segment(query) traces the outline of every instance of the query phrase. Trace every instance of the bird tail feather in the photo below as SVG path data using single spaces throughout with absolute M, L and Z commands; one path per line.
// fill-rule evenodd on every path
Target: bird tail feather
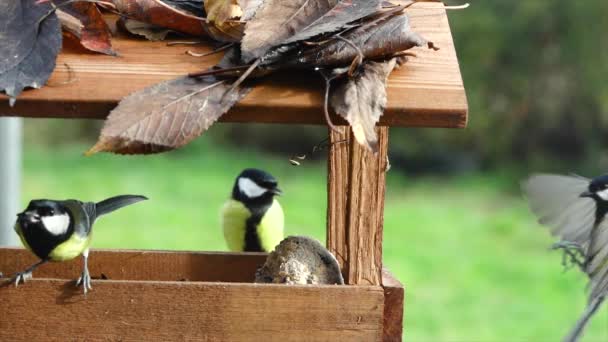
M 563 342 L 576 342 L 582 335 L 582 333 L 589 320 L 592 316 L 598 309 L 602 303 L 606 296 L 602 296 L 592 300 L 587 306 L 586 310 L 582 316 L 577 322 L 575 326 L 567 336 L 563 340 Z
M 100 202 L 96 203 L 95 208 L 97 217 L 104 215 L 126 206 L 148 199 L 147 197 L 138 195 L 122 195 L 109 198 Z

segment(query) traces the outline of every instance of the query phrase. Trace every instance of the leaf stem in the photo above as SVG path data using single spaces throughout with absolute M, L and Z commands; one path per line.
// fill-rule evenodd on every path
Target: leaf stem
M 200 77 L 218 75 L 235 71 L 239 71 L 247 69 L 251 66 L 249 65 L 243 65 L 245 66 L 240 66 L 228 68 L 224 68 L 213 70 L 206 70 L 198 72 L 188 74 L 189 77 Z
M 324 107 L 324 113 L 327 125 L 333 131 L 342 135 L 343 131 L 333 124 L 332 120 L 330 116 L 328 107 L 329 105 L 329 94 L 331 83 L 334 79 L 341 75 L 337 75 L 329 76 L 322 70 L 320 72 L 325 81 Z
M 232 85 L 228 91 L 226 91 L 222 97 L 222 101 L 224 97 L 224 96 L 230 93 L 237 88 L 240 84 L 244 82 L 247 77 L 258 67 L 261 62 L 261 58 L 257 58 L 249 67 Z
M 335 36 L 340 40 L 341 40 L 355 49 L 358 55 L 352 62 L 348 72 L 349 76 L 353 76 L 355 72 L 359 65 L 363 62 L 364 58 L 364 55 L 360 48 L 356 45 L 350 40 L 339 35 Z
M 202 92 L 213 88 L 225 82 L 225 80 L 222 80 L 202 88 L 198 90 L 180 97 L 162 107 L 165 109 L 170 106 L 178 102 L 182 101 L 186 99 Z
M 190 50 L 186 51 L 186 55 L 187 54 L 194 57 L 204 57 L 212 55 L 221 52 L 234 46 L 234 43 L 229 43 L 220 47 L 208 52 L 202 53 L 196 53 Z

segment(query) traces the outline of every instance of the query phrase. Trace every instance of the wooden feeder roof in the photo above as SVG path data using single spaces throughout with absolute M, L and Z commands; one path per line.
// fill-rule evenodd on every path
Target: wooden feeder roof
M 36 117 L 104 119 L 122 98 L 132 92 L 153 84 L 205 69 L 217 63 L 221 55 L 197 58 L 186 54 L 187 50 L 205 52 L 210 50 L 207 44 L 190 46 L 167 46 L 166 42 L 151 42 L 128 36 L 114 28 L 115 16 L 108 19 L 116 34 L 112 42 L 121 57 L 114 57 L 90 53 L 70 41 L 66 41 L 57 61 L 57 66 L 47 86 L 38 90 L 28 90 L 18 97 L 15 107 L 10 108 L 4 95 L 0 95 L 0 115 Z M 439 52 L 419 47 L 412 50 L 418 57 L 412 58 L 399 70 L 394 71 L 390 76 L 388 90 L 388 105 L 380 125 L 401 126 L 461 128 L 466 126 L 468 109 L 464 87 L 445 9 L 443 3 L 418 3 L 406 10 L 411 20 L 412 29 L 440 47 Z M 250 122 L 296 124 L 324 124 L 322 105 L 322 93 L 323 83 L 320 76 L 299 72 L 295 73 L 287 71 L 279 73 L 264 80 L 243 100 L 220 120 L 226 122 Z

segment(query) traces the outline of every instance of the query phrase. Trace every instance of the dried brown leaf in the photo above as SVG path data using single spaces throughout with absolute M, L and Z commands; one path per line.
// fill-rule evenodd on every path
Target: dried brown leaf
M 380 0 L 343 0 L 337 2 L 330 10 L 286 40 L 281 44 L 287 44 L 305 40 L 323 34 L 335 32 L 348 26 L 348 24 L 378 12 L 380 8 Z
M 361 145 L 365 146 L 375 153 L 378 151 L 378 140 L 375 130 L 375 126 L 383 113 L 387 103 L 386 84 L 388 77 L 397 64 L 396 57 L 388 61 L 382 62 L 367 61 L 363 64 L 359 74 L 343 83 L 334 90 L 331 97 L 331 104 L 335 111 L 349 122 L 352 128 L 353 133 L 356 139 Z
M 237 19 L 241 17 L 243 13 L 241 8 L 237 2 L 237 0 L 205 0 L 204 3 L 205 10 L 207 14 L 207 19 L 209 22 L 219 26 L 223 25 L 227 21 L 231 19 Z
M 122 154 L 144 154 L 157 153 L 171 150 L 184 146 L 199 136 L 205 131 L 226 112 L 249 92 L 250 88 L 242 86 L 235 89 L 229 93 L 225 93 L 232 87 L 230 83 L 212 78 L 205 79 L 186 77 L 163 82 L 133 93 L 122 100 L 116 109 L 112 111 L 103 128 L 97 144 L 88 151 L 87 155 L 99 152 L 112 152 Z
M 242 45 L 243 61 L 247 62 L 265 55 L 270 49 L 283 44 L 303 30 L 302 37 L 310 37 L 324 32 L 315 28 L 315 21 L 325 30 L 332 31 L 347 23 L 361 18 L 367 11 L 360 12 L 356 10 L 365 2 L 352 0 L 292 0 L 288 1 L 280 0 L 267 0 L 260 7 L 253 18 L 247 22 Z M 379 1 L 369 0 L 368 3 L 373 3 L 375 7 Z
M 241 8 L 237 2 L 237 0 L 206 0 L 204 4 L 210 26 L 206 29 L 213 39 L 225 42 L 237 42 L 241 40 L 245 27 L 244 23 L 240 22 L 239 20 L 243 13 Z
M 264 2 L 264 0 L 237 0 L 238 4 L 241 8 L 243 13 L 241 17 L 242 22 L 243 21 L 247 21 L 253 18 L 258 10 Z
M 0 1 L 0 93 L 6 93 L 9 97 L 9 105 L 14 105 L 17 96 L 27 87 L 36 88 L 42 87 L 47 81 L 55 67 L 56 59 L 62 44 L 61 26 L 58 19 L 50 4 L 36 4 L 34 0 L 25 0 L 21 1 Z
M 179 32 L 196 36 L 203 36 L 207 35 L 204 29 L 206 22 L 205 18 L 198 17 L 184 10 L 175 8 L 160 0 L 110 0 L 119 12 L 124 16 L 133 19 L 169 29 L 173 31 Z
M 112 47 L 110 30 L 97 6 L 93 3 L 87 2 L 71 3 L 61 7 L 57 10 L 57 14 L 62 24 L 63 29 L 68 32 L 74 37 L 78 39 L 82 46 L 89 50 L 109 55 L 117 55 Z
M 146 23 L 132 19 L 124 18 L 124 17 L 119 19 L 118 26 L 122 29 L 130 33 L 135 35 L 144 37 L 151 41 L 160 41 L 165 40 L 166 36 L 171 32 L 171 30 L 147 23 Z

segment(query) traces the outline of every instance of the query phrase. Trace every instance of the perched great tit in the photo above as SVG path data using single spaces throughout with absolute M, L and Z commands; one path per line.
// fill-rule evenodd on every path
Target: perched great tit
M 14 228 L 25 247 L 34 253 L 41 260 L 24 271 L 17 273 L 13 280 L 16 286 L 32 277 L 32 272 L 39 266 L 50 261 L 57 262 L 71 260 L 82 254 L 84 258 L 84 266 L 82 274 L 77 281 L 77 286 L 82 284 L 85 295 L 92 285 L 87 263 L 93 223 L 99 217 L 121 208 L 148 199 L 144 196 L 124 195 L 110 198 L 98 203 L 69 200 L 60 201 L 43 199 L 31 201 L 24 212 L 17 214 L 17 220 Z
M 608 221 L 605 216 L 608 211 L 608 175 L 601 176 L 592 180 L 577 176 L 566 176 L 542 174 L 530 177 L 523 185 L 523 189 L 529 200 L 532 211 L 539 217 L 539 222 L 550 227 L 551 233 L 561 239 L 554 245 L 554 249 L 564 249 L 564 258 L 578 266 L 589 278 L 588 288 L 589 292 L 587 308 L 574 327 L 564 341 L 577 341 L 590 318 L 598 309 L 608 294 Z
M 274 196 L 281 195 L 281 191 L 277 186 L 277 180 L 271 175 L 261 170 L 255 169 L 246 169 L 237 177 L 233 187 L 231 199 L 226 202 L 221 212 L 222 227 L 228 247 L 231 251 L 270 252 L 282 241 L 284 232 L 284 215 L 281 206 Z

